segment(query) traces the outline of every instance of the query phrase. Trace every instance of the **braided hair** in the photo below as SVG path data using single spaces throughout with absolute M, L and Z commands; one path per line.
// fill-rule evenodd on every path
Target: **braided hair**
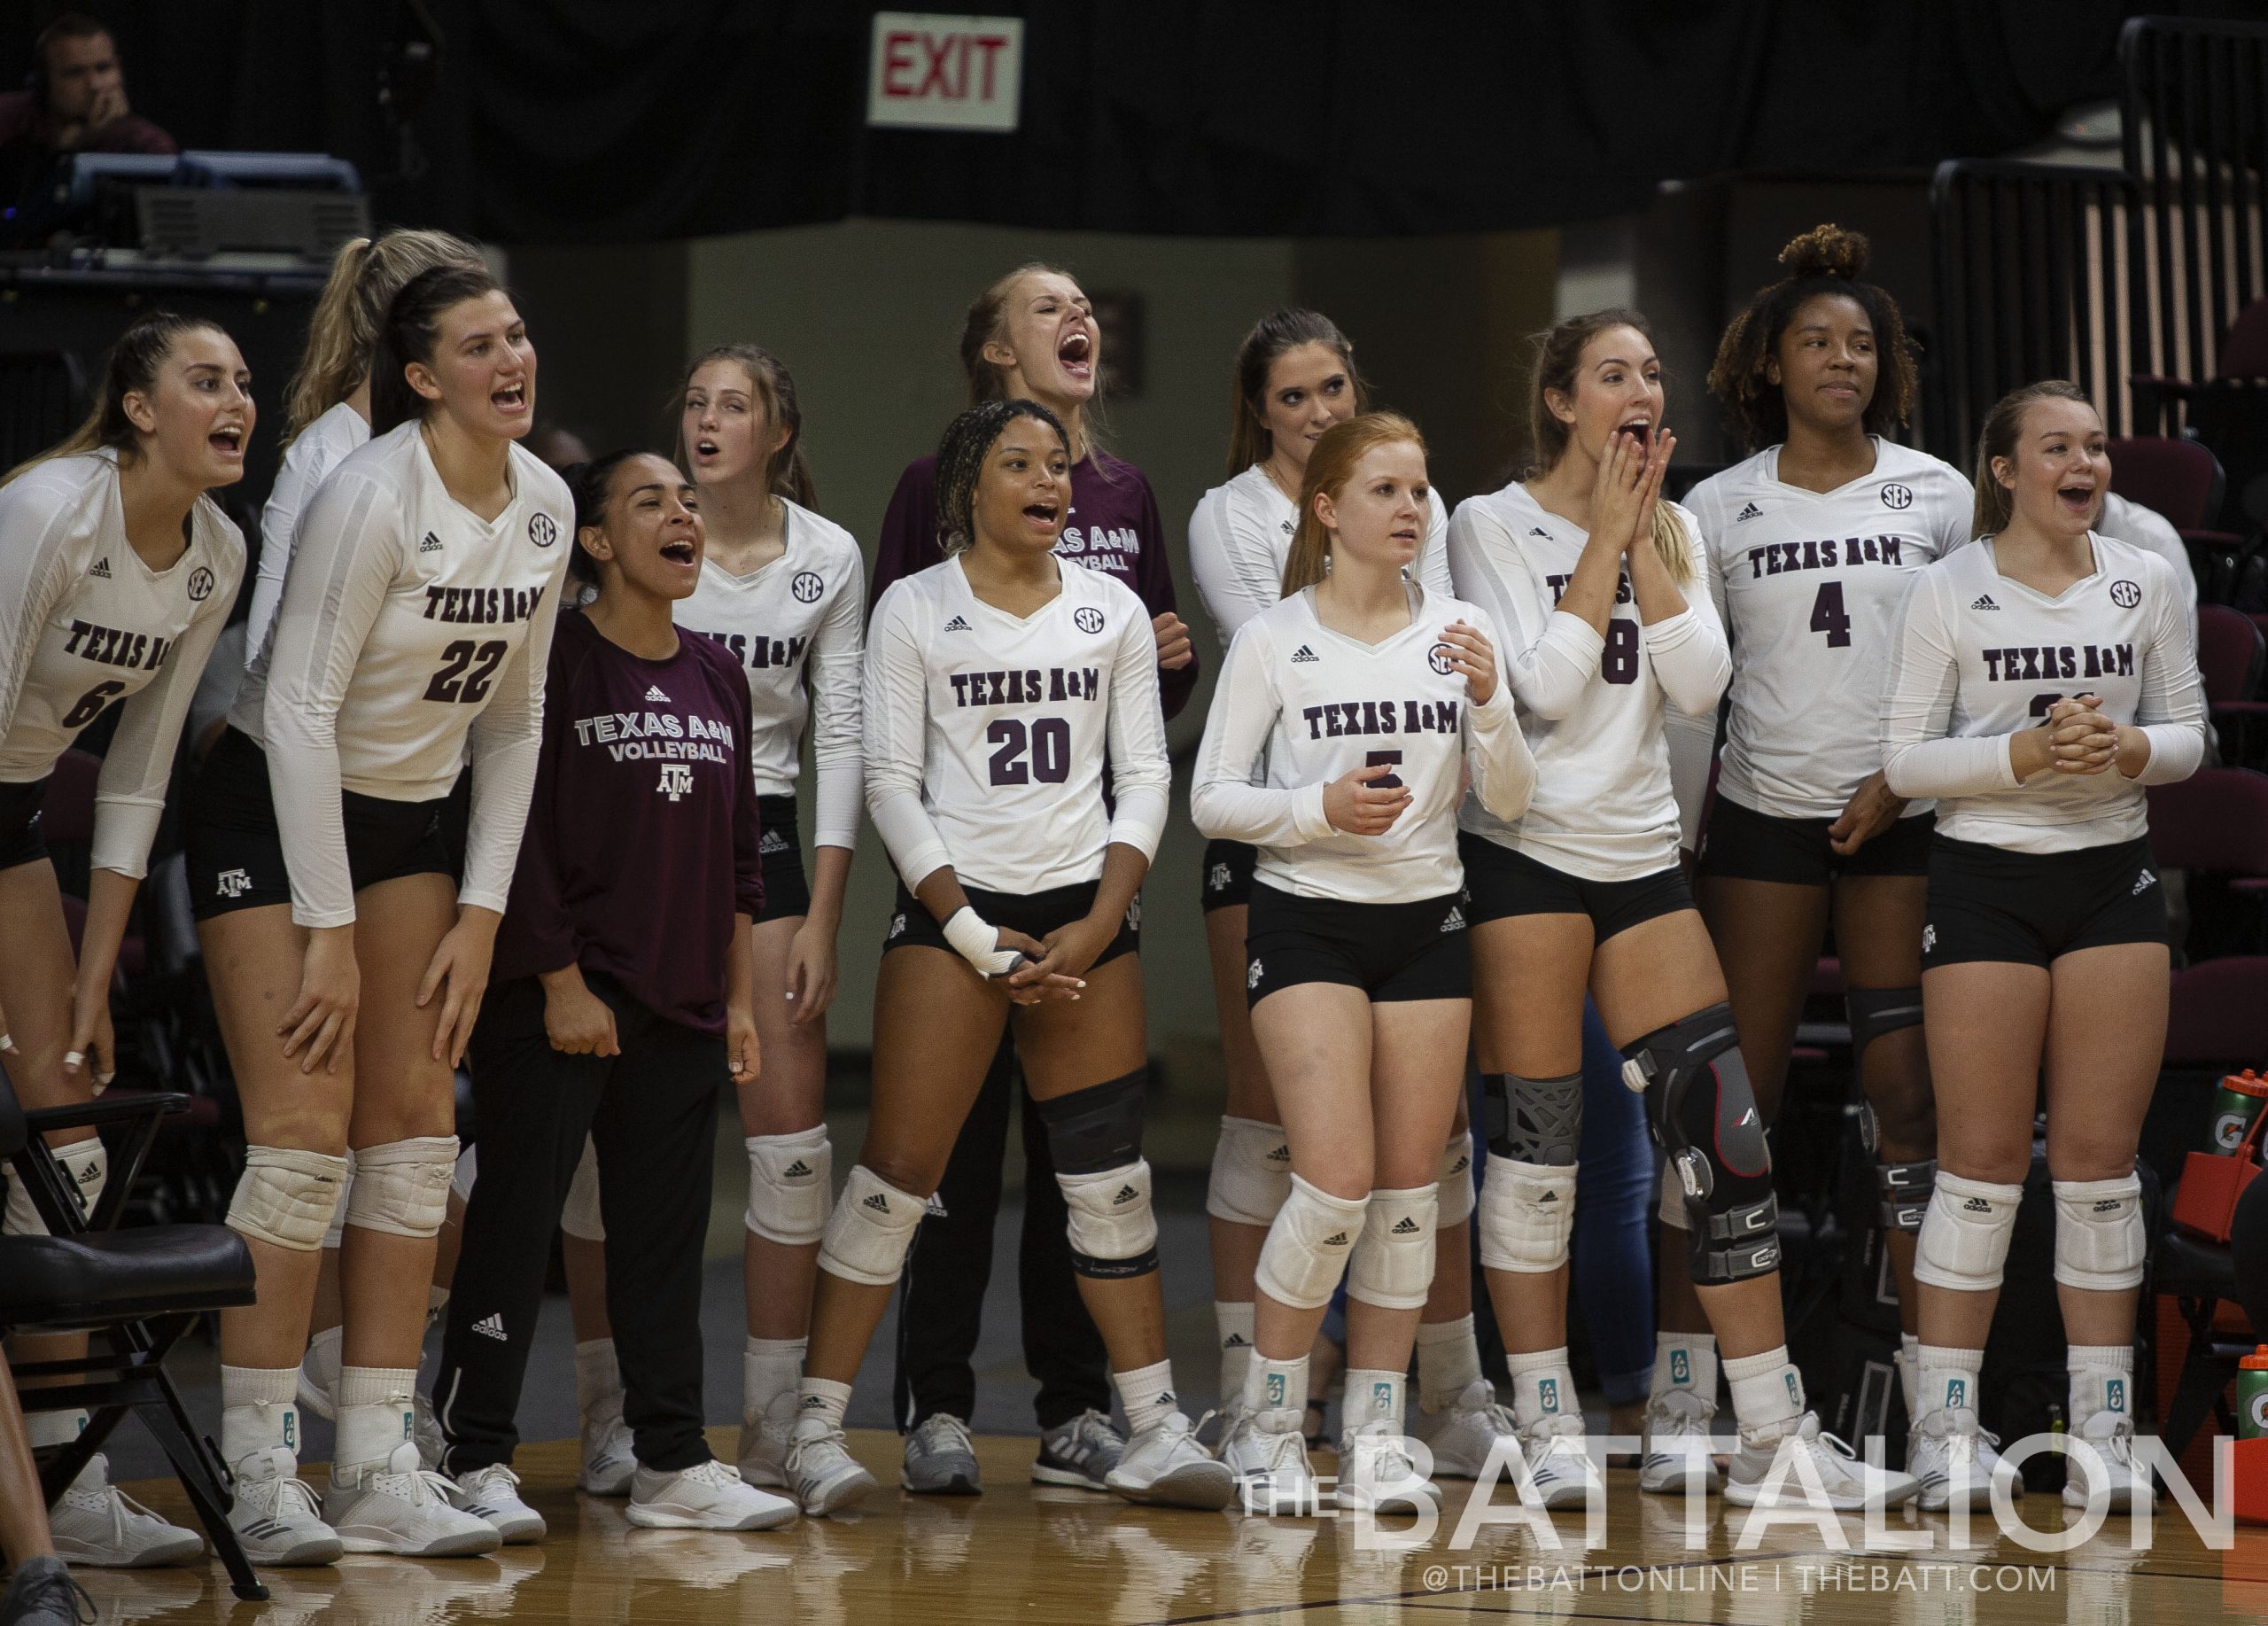
M 975 543 L 974 507 L 984 461 L 1007 425 L 1021 417 L 1043 423 L 1054 432 L 1068 454 L 1069 440 L 1060 421 L 1049 408 L 1030 400 L 1017 398 L 985 401 L 965 409 L 951 421 L 943 435 L 936 460 L 936 510 L 940 549 L 948 556 L 966 550 Z
M 595 595 L 600 580 L 595 557 L 581 546 L 581 534 L 586 529 L 603 529 L 614 474 L 626 461 L 641 454 L 638 448 L 624 447 L 583 463 L 569 465 L 558 471 L 572 498 L 575 536 L 568 557 L 568 575 L 585 590 L 579 602 L 586 603 Z
M 1788 326 L 1806 302 L 1822 294 L 1847 297 L 1860 306 L 1874 331 L 1880 367 L 1876 386 L 1862 416 L 1863 429 L 1870 434 L 1888 435 L 1910 417 L 1918 390 L 1914 355 L 1899 308 L 1886 290 L 1862 279 L 1871 250 L 1865 236 L 1831 224 L 1821 224 L 1790 241 L 1777 257 L 1789 274 L 1781 281 L 1759 290 L 1725 330 L 1706 384 L 1725 404 L 1728 432 L 1750 453 L 1785 441 L 1789 427 L 1783 389 L 1767 376 Z

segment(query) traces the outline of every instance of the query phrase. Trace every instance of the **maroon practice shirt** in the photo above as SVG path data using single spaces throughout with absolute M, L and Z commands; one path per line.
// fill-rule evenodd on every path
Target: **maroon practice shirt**
M 1139 596 L 1152 617 L 1177 611 L 1174 582 L 1155 498 L 1146 478 L 1136 466 L 1099 452 L 1091 452 L 1070 468 L 1071 509 L 1055 553 L 1072 562 L 1115 575 Z M 935 456 L 922 456 L 905 469 L 884 516 L 869 587 L 869 610 L 892 581 L 937 564 L 943 556 L 936 534 Z M 1195 655 L 1179 670 L 1160 670 L 1162 711 L 1169 720 L 1182 711 L 1196 684 L 1200 667 Z
M 749 764 L 751 725 L 748 684 L 731 655 L 711 640 L 680 630 L 678 653 L 665 661 L 641 659 L 609 641 L 579 611 L 560 617 L 547 678 L 542 746 L 530 813 L 491 973 L 495 981 L 577 966 L 606 974 L 661 1016 L 712 1034 L 725 1031 L 727 970 L 735 914 L 759 914 L 763 900 L 757 811 Z

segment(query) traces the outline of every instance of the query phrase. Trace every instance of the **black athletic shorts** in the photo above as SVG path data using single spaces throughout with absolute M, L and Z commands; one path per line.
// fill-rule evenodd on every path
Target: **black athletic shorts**
M 1700 875 L 1820 886 L 1844 875 L 1926 875 L 1935 814 L 1928 813 L 1901 818 L 1847 858 L 1834 852 L 1827 832 L 1833 821 L 1778 817 L 1749 809 L 1720 794 L 1713 802 L 1696 867 Z
M 1468 934 L 1462 892 L 1406 903 L 1360 903 L 1297 897 L 1256 881 L 1251 887 L 1246 946 L 1248 1007 L 1279 989 L 1309 983 L 1332 983 L 1363 989 L 1373 1002 L 1471 998 L 1472 985 Z
M 989 891 L 971 887 L 963 888 L 969 904 L 989 924 L 1025 933 L 1036 941 L 1044 942 L 1047 934 L 1084 917 L 1092 908 L 1099 882 L 1091 882 L 1022 895 Z M 888 929 L 884 953 L 909 945 L 931 946 L 959 955 L 944 937 L 942 926 L 900 881 L 897 888 L 895 911 Z M 1117 932 L 1090 967 L 1099 967 L 1122 955 L 1139 951 L 1141 900 L 1138 891 Z
M 0 870 L 39 861 L 49 856 L 40 825 L 40 810 L 50 782 L 50 775 L 23 783 L 0 783 Z
M 1220 908 L 1248 906 L 1258 850 L 1253 845 L 1233 841 L 1210 840 L 1204 848 L 1200 895 L 1201 907 L 1206 914 Z
M 246 735 L 229 727 L 200 766 L 190 788 L 183 826 L 183 843 L 193 916 L 199 921 L 237 910 L 291 902 L 291 891 L 263 751 Z M 447 797 L 406 803 L 342 790 L 342 812 L 352 885 L 356 891 L 385 880 L 427 872 L 458 877 L 444 827 Z
M 1461 832 L 1458 843 L 1471 901 L 1469 916 L 1476 925 L 1511 916 L 1543 914 L 1587 914 L 1593 922 L 1596 942 L 1602 942 L 1651 919 L 1695 906 L 1683 872 L 1675 866 L 1623 883 L 1590 881 L 1563 872 L 1472 832 Z
M 760 796 L 757 798 L 759 829 L 759 855 L 765 900 L 757 922 L 807 915 L 811 906 L 811 891 L 803 865 L 796 799 L 793 794 Z
M 2028 854 L 1938 836 L 1930 852 L 1922 956 L 1923 969 L 1961 962 L 2000 961 L 2048 967 L 2056 958 L 2080 949 L 2125 943 L 2168 944 L 2168 927 L 2163 885 L 2147 838 L 2053 854 Z

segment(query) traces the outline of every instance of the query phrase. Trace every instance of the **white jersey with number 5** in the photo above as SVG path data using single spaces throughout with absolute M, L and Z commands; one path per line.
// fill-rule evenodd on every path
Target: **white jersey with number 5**
M 1024 895 L 1097 880 L 1107 844 L 1118 842 L 1153 856 L 1167 815 L 1170 780 L 1151 619 L 1139 597 L 1110 574 L 1058 563 L 1058 595 L 1022 619 L 978 599 L 957 556 L 891 584 L 876 606 L 869 626 L 862 701 L 868 811 L 908 889 L 946 864 L 966 887 Z M 1107 754 L 1116 811 L 1107 813 L 1101 791 Z
M 1680 829 L 1664 735 L 1664 712 L 1670 705 L 1695 715 L 1713 715 L 1730 665 L 1714 605 L 1703 586 L 1702 541 L 1690 513 L 1669 504 L 1685 533 L 1692 575 L 1684 589 L 1688 610 L 1647 626 L 1642 623 L 1626 568 L 1604 637 L 1581 618 L 1556 610 L 1581 556 L 1588 533 L 1544 508 L 1518 482 L 1460 504 L 1450 519 L 1447 551 L 1459 595 L 1487 610 L 1503 633 L 1502 657 L 1537 773 L 1536 790 L 1523 818 L 1508 823 L 1469 797 L 1461 816 L 1462 828 L 1581 879 L 1607 882 L 1634 880 L 1675 865 Z
M 1876 437 L 1876 464 L 1868 475 L 1821 494 L 1778 479 L 1779 447 L 1771 447 L 1698 484 L 1684 500 L 1699 523 L 1707 551 L 1709 588 L 1726 629 L 1734 664 L 1718 793 L 1751 811 L 1779 818 L 1832 821 L 1881 763 L 1877 725 L 1883 675 L 1890 660 L 1897 616 L 1913 573 L 1969 541 L 1974 496 L 1968 481 L 1947 463 L 1921 452 Z M 1697 820 L 1715 719 L 1672 718 L 1671 750 L 1677 764 L 1682 814 Z
M 473 805 L 461 902 L 502 911 L 525 821 L 540 746 L 543 687 L 561 579 L 573 540 L 572 502 L 561 478 L 515 443 L 508 455 L 512 496 L 493 520 L 484 520 L 450 496 L 413 421 L 373 440 L 335 468 L 304 513 L 267 650 L 253 660 L 230 721 L 265 747 L 298 923 L 315 928 L 347 924 L 355 918 L 339 791 L 410 803 L 441 798 L 452 790 L 471 744 Z

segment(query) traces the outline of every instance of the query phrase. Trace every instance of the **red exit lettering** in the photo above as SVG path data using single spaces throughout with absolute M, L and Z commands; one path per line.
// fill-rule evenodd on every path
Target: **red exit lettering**
M 887 97 L 906 99 L 935 97 L 946 100 L 991 99 L 995 95 L 997 54 L 1010 43 L 1006 35 L 956 33 L 936 35 L 922 31 L 900 29 L 885 35 L 882 94 Z

